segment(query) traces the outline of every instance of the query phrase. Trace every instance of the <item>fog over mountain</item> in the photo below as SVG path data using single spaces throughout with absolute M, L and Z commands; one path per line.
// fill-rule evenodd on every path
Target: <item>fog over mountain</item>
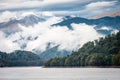
M 49 49 L 50 48 L 54 47 L 58 45 L 59 45 L 58 50 L 63 50 L 70 51 L 77 50 L 77 48 L 78 48 L 86 42 L 92 40 L 96 39 L 101 36 L 103 36 L 103 35 L 98 33 L 94 28 L 94 26 L 90 26 L 85 24 L 86 23 L 76 24 L 72 23 L 71 25 L 73 29 L 74 30 L 70 30 L 67 26 L 62 27 L 60 26 L 50 26 L 57 23 L 61 21 L 62 21 L 62 19 L 61 17 L 57 17 L 53 16 L 45 21 L 37 23 L 31 26 L 22 25 L 24 24 L 19 22 L 17 23 L 10 23 L 16 25 L 17 25 L 20 30 L 13 33 L 6 34 L 6 32 L 2 31 L 2 28 L 1 31 L 1 36 L 0 34 L 1 42 L 0 40 L 1 44 L 0 50 L 4 52 L 12 52 L 13 50 L 22 49 L 30 51 L 38 50 L 42 52 L 46 50 L 48 43 L 50 43 Z M 12 28 L 8 29 L 8 27 L 4 26 L 4 28 L 6 28 L 11 31 L 11 30 L 15 29 L 14 26 L 8 26 Z M 69 47 L 70 46 L 72 47 Z
M 120 16 L 116 15 L 112 17 L 107 17 L 106 14 L 103 18 L 92 19 L 93 17 L 101 14 L 110 13 L 114 11 L 118 11 L 120 6 L 120 1 L 118 0 L 110 1 L 112 0 L 100 0 L 102 1 L 94 0 L 86 0 L 82 1 L 78 0 L 59 0 L 55 1 L 47 0 L 25 0 L 27 1 L 21 0 L 15 0 L 11 1 L 5 0 L 1 0 L 0 3 L 0 51 L 9 53 L 14 51 L 17 50 L 21 50 L 30 51 L 34 52 L 39 55 L 43 58 L 46 59 L 58 56 L 65 56 L 69 54 L 73 51 L 79 50 L 77 49 L 81 47 L 82 47 L 83 44 L 89 41 L 92 41 L 99 38 L 99 37 L 103 37 L 110 34 L 118 32 L 120 29 L 120 25 L 119 20 L 120 22 Z
M 107 22 L 113 22 L 113 20 L 115 20 L 119 21 L 120 18 L 118 17 L 110 18 L 108 19 L 107 17 L 99 19 L 96 19 L 92 20 L 74 16 L 59 17 L 54 15 L 51 13 L 46 12 L 46 14 L 45 14 L 38 12 L 20 12 L 16 13 L 12 12 L 5 12 L 1 15 L 3 19 L 1 19 L 0 28 L 0 51 L 10 53 L 8 52 L 12 52 L 16 50 L 25 50 L 35 52 L 35 53 L 40 55 L 42 58 L 47 59 L 57 56 L 64 56 L 69 54 L 70 52 L 75 51 L 79 48 L 85 43 L 89 41 L 92 41 L 99 38 L 109 34 L 115 33 L 119 31 L 119 23 L 117 22 L 114 24 L 107 24 Z M 6 18 L 7 13 L 12 15 L 10 16 Z M 102 22 L 104 24 L 101 24 L 101 20 Z M 12 13 L 13 14 L 15 15 L 13 17 Z M 117 25 L 116 27 L 114 26 Z

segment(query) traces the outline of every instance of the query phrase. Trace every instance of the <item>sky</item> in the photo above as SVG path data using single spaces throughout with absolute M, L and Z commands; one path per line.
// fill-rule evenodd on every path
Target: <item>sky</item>
M 114 11 L 119 10 L 120 6 L 119 3 L 120 5 L 120 0 L 0 0 L 0 12 L 9 11 L 24 11 L 29 10 L 40 11 L 42 12 L 47 11 L 53 13 L 55 15 L 60 16 L 73 15 L 83 17 L 90 18 L 97 15 L 105 13 Z

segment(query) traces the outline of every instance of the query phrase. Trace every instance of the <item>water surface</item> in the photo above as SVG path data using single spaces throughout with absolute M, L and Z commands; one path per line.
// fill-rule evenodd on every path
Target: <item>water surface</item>
M 118 68 L 50 68 L 34 67 L 14 67 L 10 68 L 0 68 L 0 80 L 120 80 L 120 69 Z

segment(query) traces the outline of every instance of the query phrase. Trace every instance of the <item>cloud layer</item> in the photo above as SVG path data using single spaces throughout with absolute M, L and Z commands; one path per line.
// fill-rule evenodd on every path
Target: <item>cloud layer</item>
M 1 11 L 3 9 L 13 9 L 17 8 L 15 9 L 24 8 L 31 8 L 42 7 L 54 4 L 58 4 L 67 3 L 74 1 L 75 0 L 60 0 L 54 1 L 56 0 L 50 1 L 52 0 L 11 0 L 13 1 L 6 0 L 2 0 L 1 2 L 0 0 L 1 4 L 0 2 Z
M 98 9 L 111 6 L 115 5 L 117 1 L 97 1 L 99 2 L 94 2 L 90 3 L 87 5 L 86 6 L 87 9 Z
M 85 43 L 88 41 L 90 41 L 98 38 L 102 36 L 104 35 L 102 35 L 97 33 L 95 29 L 94 30 L 94 26 L 90 26 L 85 24 L 71 24 L 73 30 L 68 30 L 70 29 L 66 26 L 50 26 L 53 24 L 58 22 L 58 21 L 62 19 L 59 17 L 51 17 L 53 18 L 49 18 L 47 21 L 39 23 L 33 26 L 26 27 L 26 26 L 19 25 L 22 31 L 17 32 L 8 36 L 6 36 L 6 34 L 2 32 L 0 32 L 0 51 L 7 52 L 11 52 L 15 50 L 22 49 L 30 51 L 34 50 L 45 51 L 49 43 L 51 44 L 50 47 L 51 48 L 55 46 L 59 45 L 58 50 L 64 50 L 71 51 L 76 50 L 80 47 Z
M 119 0 L 112 0 L 114 1 L 108 0 L 99 0 L 101 1 L 95 0 L 11 0 L 13 1 L 5 0 L 0 0 L 0 12 L 7 10 L 14 11 L 35 10 L 42 12 L 46 11 L 54 13 L 56 15 L 63 15 L 61 16 L 70 15 L 75 15 L 88 18 L 94 16 L 108 12 L 113 12 L 111 11 L 119 10 L 120 4 L 119 6 L 120 2 Z

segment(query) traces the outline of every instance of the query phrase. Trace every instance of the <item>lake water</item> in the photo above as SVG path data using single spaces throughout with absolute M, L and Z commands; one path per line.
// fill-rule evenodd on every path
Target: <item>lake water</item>
M 10 68 L 0 68 L 0 80 L 120 80 L 120 69 L 118 68 L 50 68 L 34 67 L 14 67 Z

